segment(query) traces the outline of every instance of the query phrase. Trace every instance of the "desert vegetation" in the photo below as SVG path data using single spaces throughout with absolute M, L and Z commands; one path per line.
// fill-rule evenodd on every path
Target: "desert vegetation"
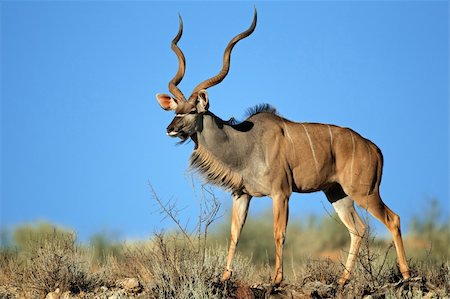
M 229 227 L 227 223 L 212 225 L 216 220 L 220 205 L 213 192 L 208 189 L 200 188 L 198 195 L 199 211 L 197 225 L 191 232 L 179 222 L 176 203 L 164 201 L 151 189 L 154 198 L 161 208 L 162 215 L 175 223 L 177 229 L 163 233 L 156 233 L 148 240 L 129 242 L 118 242 L 100 234 L 94 235 L 89 243 L 79 243 L 74 232 L 46 223 L 19 226 L 10 231 L 2 230 L 1 235 L 2 245 L 0 251 L 0 298 L 229 298 L 448 298 L 450 290 L 450 274 L 449 219 L 442 219 L 437 201 L 433 201 L 422 217 L 417 216 L 411 221 L 405 243 L 413 277 L 408 281 L 402 281 L 395 259 L 395 254 L 391 240 L 368 233 L 364 240 L 364 244 L 358 259 L 358 265 L 349 283 L 343 288 L 337 288 L 337 280 L 343 268 L 342 262 L 345 258 L 349 240 L 348 232 L 335 215 L 324 213 L 322 217 L 311 216 L 301 221 L 293 220 L 289 225 L 285 251 L 286 280 L 277 288 L 271 286 L 270 281 L 273 268 L 273 254 L 274 250 L 270 212 L 263 212 L 262 217 L 250 217 L 242 235 L 231 281 L 221 283 L 220 278 L 225 265 Z

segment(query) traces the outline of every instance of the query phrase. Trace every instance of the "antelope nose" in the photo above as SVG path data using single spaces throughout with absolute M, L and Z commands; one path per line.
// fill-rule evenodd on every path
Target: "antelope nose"
M 165 133 L 169 136 L 175 136 L 176 134 L 175 128 L 173 127 L 168 127 L 167 129 L 167 133 Z

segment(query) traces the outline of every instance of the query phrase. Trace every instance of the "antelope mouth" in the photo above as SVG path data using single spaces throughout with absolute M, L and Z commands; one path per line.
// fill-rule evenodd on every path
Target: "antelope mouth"
M 178 136 L 180 133 L 178 132 L 173 131 L 165 133 L 167 134 L 167 136 L 171 137 L 175 137 L 174 138 Z
M 187 140 L 190 136 L 190 135 L 182 131 L 179 132 L 173 131 L 165 133 L 170 137 L 174 138 L 178 137 L 179 138 L 183 140 L 181 141 L 183 141 Z

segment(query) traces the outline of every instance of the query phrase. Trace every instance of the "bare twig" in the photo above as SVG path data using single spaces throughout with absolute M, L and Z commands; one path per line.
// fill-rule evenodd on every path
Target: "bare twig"
M 377 280 L 378 280 L 387 260 L 388 255 L 390 251 L 393 247 L 393 242 L 391 242 L 386 250 L 385 254 L 384 255 L 383 259 L 378 271 L 377 276 L 376 274 Z
M 197 223 L 193 231 L 190 233 L 186 224 L 184 227 L 178 217 L 180 210 L 176 208 L 177 203 L 172 200 L 165 202 L 159 197 L 151 184 L 149 182 L 150 192 L 160 208 L 160 212 L 163 216 L 164 219 L 167 218 L 171 219 L 177 226 L 180 232 L 187 240 L 191 247 L 201 254 L 202 263 L 204 263 L 206 252 L 206 247 L 208 230 L 211 224 L 219 217 L 218 213 L 220 209 L 220 202 L 211 189 L 201 185 L 199 193 L 194 180 L 192 177 L 191 181 L 193 193 L 198 203 L 199 211 Z M 194 238 L 198 240 L 194 243 Z
M 171 219 L 178 227 L 183 235 L 185 236 L 189 243 L 192 247 L 195 247 L 191 237 L 188 233 L 185 227 L 182 226 L 180 221 L 177 215 L 179 211 L 175 208 L 176 204 L 169 201 L 166 203 L 163 202 L 159 196 L 158 196 L 151 183 L 149 181 L 149 186 L 151 194 L 153 198 L 158 204 L 160 208 L 162 213 L 165 214 L 165 218 L 167 217 Z

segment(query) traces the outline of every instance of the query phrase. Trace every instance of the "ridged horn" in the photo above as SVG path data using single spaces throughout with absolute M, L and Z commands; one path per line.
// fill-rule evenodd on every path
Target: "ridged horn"
M 235 36 L 228 44 L 224 52 L 223 63 L 222 69 L 217 75 L 206 80 L 202 82 L 194 88 L 194 90 L 189 98 L 189 100 L 197 98 L 198 94 L 200 90 L 208 88 L 218 84 L 225 78 L 229 71 L 230 65 L 230 59 L 232 50 L 236 43 L 252 34 L 256 26 L 257 18 L 257 12 L 255 7 L 253 21 L 250 27 L 245 31 Z
M 179 29 L 178 33 L 172 41 L 171 46 L 172 50 L 174 51 L 177 56 L 179 63 L 178 71 L 177 72 L 173 79 L 169 82 L 168 87 L 173 96 L 179 100 L 186 100 L 182 92 L 177 86 L 183 78 L 185 71 L 185 58 L 183 53 L 177 44 L 181 37 L 183 32 L 183 22 L 180 14 L 179 16 Z

